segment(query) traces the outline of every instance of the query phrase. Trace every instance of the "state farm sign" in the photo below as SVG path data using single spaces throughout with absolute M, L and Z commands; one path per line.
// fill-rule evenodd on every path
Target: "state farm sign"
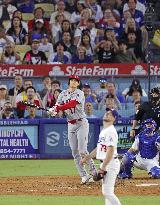
M 160 65 L 151 65 L 150 67 L 150 71 L 151 75 L 160 75 Z
M 0 77 L 13 77 L 18 74 L 19 74 L 25 77 L 34 77 L 53 76 L 51 77 L 60 76 L 64 76 L 75 75 L 87 77 L 87 76 L 91 77 L 92 75 L 93 77 L 100 76 L 119 76 L 123 75 L 131 77 L 132 76 L 144 76 L 148 75 L 148 68 L 147 64 L 59 64 L 55 65 L 51 64 L 45 64 L 41 65 L 0 65 Z M 160 64 L 154 64 L 150 66 L 151 74 L 152 75 L 159 75 L 160 77 Z
M 71 65 L 66 67 L 66 74 L 70 75 L 87 76 L 101 76 L 114 75 L 118 75 L 119 73 L 119 69 L 115 67 L 116 68 L 109 67 L 107 68 L 96 65 L 96 66 L 89 67 L 88 65 L 86 66 L 80 67 L 82 68 L 77 68 L 77 66 L 73 66 Z
M 29 77 L 34 76 L 34 69 L 27 69 L 12 67 L 4 68 L 0 67 L 0 77 L 13 77 L 18 74 L 19 74 L 25 77 Z

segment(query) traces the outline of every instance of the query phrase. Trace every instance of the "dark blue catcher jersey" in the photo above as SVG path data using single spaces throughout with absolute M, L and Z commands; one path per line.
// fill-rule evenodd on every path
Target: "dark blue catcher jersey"
M 158 151 L 158 150 L 155 143 L 157 139 L 160 136 L 156 133 L 152 136 L 147 136 L 147 134 L 144 134 L 143 132 L 138 135 L 139 141 L 139 151 L 142 158 L 151 159 L 152 159 L 157 155 Z

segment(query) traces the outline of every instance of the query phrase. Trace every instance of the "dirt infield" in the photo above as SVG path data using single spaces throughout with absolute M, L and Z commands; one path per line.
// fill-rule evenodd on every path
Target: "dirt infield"
M 78 176 L 38 176 L 36 177 L 18 177 L 0 178 L 0 195 L 46 195 L 69 196 L 88 195 L 92 195 L 94 196 L 101 195 L 101 182 L 84 185 L 80 185 L 80 180 Z M 130 180 L 117 180 L 116 185 L 116 193 L 119 195 L 159 195 L 160 191 L 160 180 L 155 179 L 151 179 L 146 175 L 140 175 Z

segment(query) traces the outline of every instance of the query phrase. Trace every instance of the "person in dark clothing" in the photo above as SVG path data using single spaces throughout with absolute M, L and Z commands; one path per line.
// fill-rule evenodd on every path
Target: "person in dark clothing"
M 131 83 L 130 87 L 125 88 L 122 92 L 122 95 L 127 99 L 130 95 L 131 97 L 134 91 L 138 91 L 139 92 L 141 96 L 146 97 L 148 97 L 146 92 L 145 91 L 142 87 L 140 81 L 137 79 L 133 79 L 132 83 Z
M 136 63 L 137 61 L 136 57 L 134 53 L 134 52 L 131 51 L 127 49 L 127 42 L 125 40 L 121 39 L 118 43 L 119 49 L 116 53 L 115 58 L 115 63 Z
M 112 42 L 109 40 L 103 40 L 105 41 L 101 41 L 95 48 L 99 63 L 114 63 L 115 53 L 114 49 L 112 47 Z
M 127 95 L 131 96 L 132 94 L 135 90 L 140 92 L 140 93 L 142 97 L 142 88 L 140 84 L 140 81 L 138 79 L 134 79 L 132 82 L 131 87 L 130 85 L 129 90 L 127 94 Z
M 73 43 L 72 40 L 73 40 L 69 31 L 64 31 L 62 35 L 62 40 L 66 47 L 66 51 L 67 51 L 72 54 L 75 54 L 76 52 L 76 47 Z
M 45 64 L 47 62 L 47 58 L 44 52 L 38 50 L 40 43 L 40 35 L 38 34 L 34 34 L 33 33 L 32 38 L 31 50 L 26 52 L 24 57 L 23 60 L 23 64 Z
M 152 118 L 157 124 L 157 129 L 159 129 L 160 125 L 160 89 L 156 87 L 152 89 L 150 93 L 150 98 L 148 102 L 145 102 L 141 105 L 140 106 L 135 115 L 135 117 L 133 121 L 132 128 L 130 132 L 130 136 L 133 137 L 135 136 L 136 127 L 138 123 L 138 121 L 143 122 L 144 120 Z
M 27 32 L 25 28 L 23 28 L 21 19 L 18 17 L 13 17 L 11 23 L 11 27 L 8 29 L 7 34 L 13 38 L 16 45 L 27 45 L 28 43 L 28 36 Z
M 127 44 L 128 50 L 133 51 L 136 57 L 136 60 L 137 58 L 140 62 L 143 61 L 144 57 L 144 55 L 142 51 L 142 46 L 140 42 L 137 43 L 136 40 L 136 35 L 134 31 L 130 31 L 129 33 L 128 31 L 127 38 Z
M 13 5 L 11 0 L 1 0 L 0 3 L 0 25 L 4 24 L 3 23 L 3 21 L 9 20 L 8 21 L 11 19 L 14 12 L 15 11 L 18 9 L 14 6 Z

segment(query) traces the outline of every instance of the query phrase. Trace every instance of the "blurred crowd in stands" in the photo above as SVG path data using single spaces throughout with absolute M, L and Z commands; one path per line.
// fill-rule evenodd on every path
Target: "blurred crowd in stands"
M 0 64 L 54 64 L 58 63 L 63 64 L 76 63 L 74 64 L 85 63 L 137 63 L 146 62 L 146 53 L 148 41 L 148 34 L 144 21 L 145 9 L 145 0 L 18 0 L 0 0 Z M 43 89 L 36 91 L 33 79 L 23 79 L 21 75 L 16 75 L 14 81 L 14 87 L 8 90 L 5 84 L 0 84 L 0 105 L 1 109 L 0 114 L 0 119 L 21 118 L 31 118 L 49 117 L 46 112 L 39 111 L 35 108 L 27 107 L 19 102 L 24 101 L 28 101 L 42 107 L 49 108 L 54 105 L 58 96 L 63 88 L 60 82 L 49 77 L 44 77 L 43 82 Z M 121 118 L 121 110 L 127 110 L 127 106 L 131 104 L 135 111 L 144 100 L 147 100 L 147 94 L 141 86 L 138 79 L 134 79 L 130 87 L 125 89 L 122 93 L 119 93 L 114 82 L 103 79 L 100 80 L 99 87 L 93 89 L 91 84 L 85 83 L 81 86 L 86 98 L 85 109 L 88 118 L 103 115 L 102 111 L 108 108 L 115 108 Z M 65 117 L 63 113 L 59 113 L 57 117 Z
M 6 85 L 2 84 L 0 86 L 0 119 L 6 119 L 25 118 L 29 119 L 40 118 L 51 118 L 46 111 L 39 110 L 25 105 L 20 102 L 26 101 L 47 109 L 55 105 L 57 99 L 59 95 L 63 89 L 63 85 L 61 85 L 61 81 L 57 80 L 52 80 L 50 76 L 45 76 L 42 82 L 42 90 L 36 90 L 32 79 L 23 79 L 21 75 L 16 75 L 13 83 L 14 85 L 12 88 L 8 89 Z M 141 86 L 139 79 L 134 79 L 129 87 L 125 89 L 122 93 L 118 92 L 118 91 L 114 82 L 105 79 L 101 79 L 97 88 L 92 88 L 92 85 L 85 83 L 82 84 L 82 89 L 84 93 L 85 97 L 85 110 L 87 118 L 102 117 L 104 112 L 108 108 L 117 110 L 119 118 L 126 117 L 131 120 L 139 106 L 142 102 L 147 101 L 147 95 L 145 91 Z M 56 117 L 65 117 L 64 112 L 59 112 Z M 124 113 L 126 114 L 124 117 Z
M 146 51 L 148 40 L 148 33 L 144 24 L 145 6 L 145 0 L 18 0 L 0 0 L 0 43 L 1 63 L 6 64 L 23 64 L 66 63 L 64 64 L 73 63 L 136 63 L 145 62 Z

